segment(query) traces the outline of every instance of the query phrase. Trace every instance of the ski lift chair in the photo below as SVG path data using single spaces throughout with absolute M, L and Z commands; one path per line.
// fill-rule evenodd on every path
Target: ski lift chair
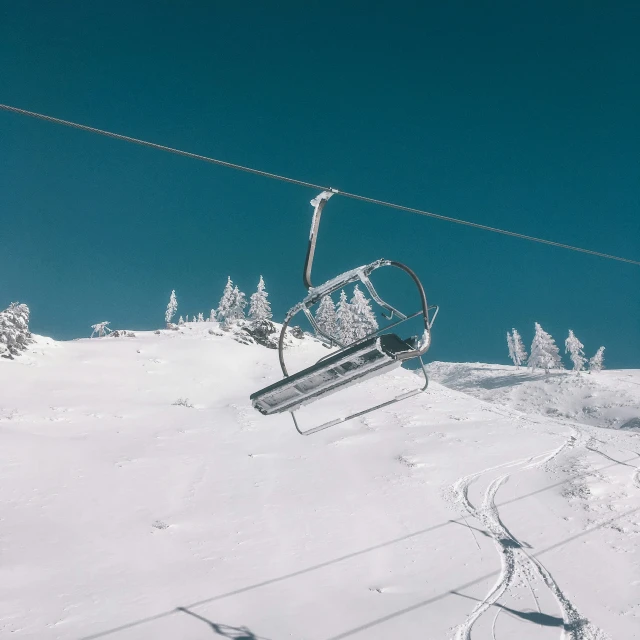
M 337 190 L 323 192 L 311 201 L 314 208 L 311 230 L 302 280 L 309 294 L 286 314 L 279 339 L 279 359 L 284 378 L 250 395 L 253 407 L 265 416 L 290 411 L 296 430 L 302 435 L 309 435 L 416 395 L 428 389 L 428 378 L 422 357 L 430 347 L 432 326 L 438 311 L 438 306 L 428 307 L 424 289 L 416 274 L 407 266 L 398 262 L 382 259 L 344 273 L 317 287 L 311 284 L 311 271 L 322 210 L 329 199 Z M 330 420 L 312 428 L 301 430 L 295 413 L 297 409 L 355 384 L 395 369 L 411 359 L 418 359 L 424 380 L 419 388 L 403 393 L 387 401 L 349 415 Z M 310 309 L 325 296 L 355 282 L 362 283 L 376 303 L 389 313 L 383 317 L 391 320 L 396 317 L 396 321 L 348 345 L 325 333 L 317 324 Z M 313 365 L 290 375 L 284 361 L 284 342 L 287 329 L 292 319 L 300 312 L 304 314 L 316 332 L 331 344 L 337 346 L 338 350 L 320 359 Z M 380 298 L 369 277 L 372 272 L 383 267 L 395 267 L 407 273 L 416 285 L 421 305 L 419 311 L 407 316 Z M 422 317 L 424 328 L 421 337 L 404 339 L 386 331 L 416 317 Z

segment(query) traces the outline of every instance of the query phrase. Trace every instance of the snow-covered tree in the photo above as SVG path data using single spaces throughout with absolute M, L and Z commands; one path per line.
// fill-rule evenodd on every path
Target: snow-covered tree
M 347 296 L 344 290 L 342 290 L 336 310 L 337 328 L 337 336 L 339 341 L 344 344 L 349 344 L 355 341 L 356 337 L 355 332 L 354 318 L 351 306 L 347 300 Z
M 110 323 L 109 321 L 104 321 L 91 326 L 92 330 L 91 338 L 93 338 L 96 333 L 100 337 L 107 335 L 107 333 L 111 331 L 108 327 Z
M 205 322 L 204 317 L 202 312 L 200 312 L 197 317 L 197 322 Z
M 172 290 L 170 297 L 169 303 L 168 303 L 165 315 L 165 320 L 167 325 L 171 324 L 171 321 L 177 311 L 178 305 L 175 293 L 175 290 Z
M 10 358 L 14 355 L 19 355 L 20 351 L 24 351 L 33 340 L 28 325 L 30 312 L 27 305 L 18 303 L 11 303 L 9 307 L 0 313 L 0 355 Z
M 543 369 L 548 373 L 550 369 L 562 369 L 563 367 L 559 353 L 559 350 L 550 334 L 544 331 L 539 323 L 535 322 L 535 333 L 531 348 L 531 354 L 528 360 L 528 366 L 533 370 L 539 368 Z
M 218 320 L 222 323 L 226 321 L 231 312 L 231 310 L 234 304 L 234 289 L 233 282 L 229 276 L 217 309 L 217 314 Z
M 354 288 L 354 293 L 350 303 L 351 311 L 354 327 L 354 337 L 356 340 L 362 338 L 378 329 L 378 324 L 369 299 L 365 296 L 357 284 Z
M 320 330 L 322 331 L 330 337 L 338 338 L 337 318 L 335 305 L 330 295 L 326 295 L 321 298 L 315 317 L 315 320 Z
M 581 371 L 584 367 L 586 360 L 584 356 L 584 346 L 575 335 L 573 331 L 570 329 L 568 337 L 565 341 L 565 353 L 570 353 L 570 358 L 573 363 L 573 370 L 577 372 Z
M 179 327 L 180 325 L 184 325 L 184 321 L 183 316 L 180 316 L 178 322 Z
M 603 353 L 606 347 L 601 346 L 593 357 L 589 359 L 589 372 L 599 372 L 603 367 Z
M 514 350 L 514 353 L 516 357 L 516 366 L 518 367 L 521 365 L 525 364 L 528 355 L 521 337 L 518 331 L 514 327 L 512 330 L 512 338 Z
M 514 328 L 511 333 L 507 331 L 507 341 L 509 352 L 509 357 L 517 368 L 524 364 L 527 358 L 527 354 L 519 332 Z
M 250 301 L 249 318 L 254 321 L 270 320 L 272 318 L 272 314 L 270 304 L 268 300 L 268 294 L 265 289 L 265 283 L 261 274 L 256 292 L 250 296 Z
M 246 297 L 244 293 L 240 291 L 237 285 L 233 288 L 233 303 L 230 312 L 230 317 L 226 318 L 235 321 L 241 320 L 245 318 L 244 308 L 247 306 Z
M 509 355 L 509 357 L 513 362 L 515 366 L 516 363 L 515 352 L 512 335 L 508 330 L 506 336 L 506 337 Z
M 209 318 L 209 322 L 212 322 L 216 320 L 216 313 L 215 309 L 211 309 Z

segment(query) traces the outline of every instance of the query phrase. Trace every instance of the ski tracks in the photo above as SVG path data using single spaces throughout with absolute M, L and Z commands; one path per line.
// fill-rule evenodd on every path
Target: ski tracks
M 492 636 L 496 639 L 496 623 L 498 615 L 502 610 L 499 600 L 505 594 L 516 578 L 521 578 L 528 583 L 539 611 L 539 603 L 528 577 L 538 577 L 554 597 L 562 616 L 561 638 L 576 640 L 605 640 L 608 636 L 593 625 L 580 614 L 543 564 L 527 552 L 523 545 L 511 532 L 503 522 L 495 500 L 499 490 L 509 479 L 513 473 L 524 472 L 543 466 L 567 449 L 586 442 L 583 434 L 572 428 L 572 433 L 562 445 L 555 450 L 495 466 L 459 479 L 452 487 L 455 499 L 462 512 L 476 519 L 492 539 L 500 556 L 501 566 L 499 577 L 482 601 L 478 603 L 464 621 L 454 631 L 455 640 L 470 640 L 472 629 L 477 621 L 493 606 L 498 606 L 498 611 L 491 626 Z M 484 493 L 481 504 L 476 506 L 469 496 L 469 487 L 480 478 L 497 472 L 498 476 L 491 480 Z

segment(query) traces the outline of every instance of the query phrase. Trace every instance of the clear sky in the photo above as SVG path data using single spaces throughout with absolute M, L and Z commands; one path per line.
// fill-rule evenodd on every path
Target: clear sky
M 393 2 L 90 2 L 75 0 L 57 3 L 0 0 L 0 102 L 366 195 L 640 260 L 640 5 L 636 2 Z M 177 290 L 180 313 L 207 312 L 218 301 L 228 274 L 250 295 L 263 273 L 277 320 L 304 295 L 301 279 L 313 191 L 247 175 L 0 111 L 0 308 L 17 299 L 31 306 L 33 331 L 62 339 L 87 336 L 93 323 L 109 319 L 114 327 L 160 328 L 171 288 Z M 422 278 L 430 301 L 441 306 L 430 357 L 440 360 L 506 362 L 506 330 L 516 326 L 529 344 L 537 320 L 561 343 L 572 327 L 591 355 L 603 343 L 609 367 L 640 367 L 640 268 L 335 197 L 326 208 L 317 255 L 317 280 L 381 257 L 407 262 Z

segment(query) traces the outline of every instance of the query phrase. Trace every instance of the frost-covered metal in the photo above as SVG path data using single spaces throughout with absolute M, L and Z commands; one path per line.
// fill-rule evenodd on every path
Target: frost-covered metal
M 345 272 L 314 288 L 311 282 L 311 274 L 321 214 L 327 201 L 336 191 L 322 191 L 310 202 L 314 208 L 308 247 L 303 274 L 303 281 L 308 291 L 307 296 L 287 313 L 281 330 L 279 342 L 279 357 L 284 379 L 250 395 L 254 408 L 266 415 L 287 411 L 291 413 L 296 429 L 303 435 L 308 435 L 407 398 L 427 390 L 428 380 L 422 357 L 431 346 L 431 328 L 438 311 L 438 306 L 429 307 L 423 287 L 417 275 L 407 266 L 399 262 L 381 259 Z M 418 359 L 425 382 L 418 388 L 384 402 L 347 416 L 343 416 L 303 431 L 294 412 L 301 407 L 355 384 L 393 369 L 412 359 Z M 310 310 L 324 297 L 356 281 L 362 283 L 373 299 L 388 315 L 383 314 L 387 319 L 396 321 L 365 336 L 348 345 L 340 343 L 334 336 L 328 335 L 319 327 Z M 285 336 L 291 320 L 299 313 L 303 313 L 317 333 L 330 343 L 339 347 L 338 351 L 297 373 L 290 375 L 284 361 Z M 416 286 L 420 302 L 420 310 L 410 315 L 405 314 L 382 299 L 369 278 L 374 271 L 384 267 L 393 267 L 401 270 L 410 276 Z M 404 340 L 388 330 L 416 317 L 422 317 L 424 327 L 421 336 Z

